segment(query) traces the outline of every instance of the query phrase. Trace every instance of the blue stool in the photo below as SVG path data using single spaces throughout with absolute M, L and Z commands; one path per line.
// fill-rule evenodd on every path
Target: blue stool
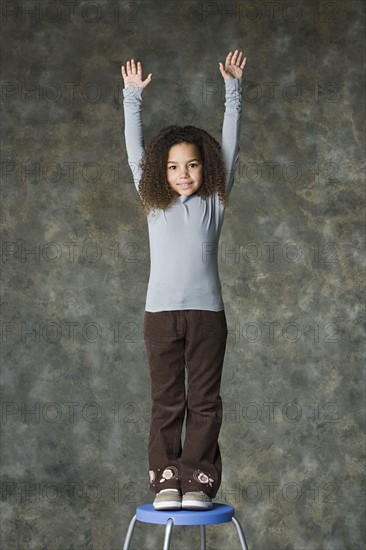
M 169 550 L 170 541 L 172 532 L 173 525 L 196 525 L 200 526 L 200 530 L 201 550 L 206 550 L 206 540 L 205 525 L 233 522 L 237 530 L 242 550 L 248 550 L 243 530 L 238 520 L 234 517 L 235 511 L 232 506 L 219 503 L 213 503 L 213 508 L 205 511 L 183 509 L 177 510 L 155 510 L 152 504 L 139 505 L 136 509 L 136 513 L 131 520 L 128 529 L 122 550 L 128 550 L 132 536 L 136 521 L 154 524 L 166 524 L 163 550 Z

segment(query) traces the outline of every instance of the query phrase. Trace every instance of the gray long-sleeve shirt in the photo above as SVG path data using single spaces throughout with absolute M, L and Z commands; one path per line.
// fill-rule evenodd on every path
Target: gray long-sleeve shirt
M 220 311 L 224 309 L 217 263 L 218 244 L 225 211 L 216 192 L 203 200 L 195 193 L 188 196 L 180 195 L 179 200 L 166 211 L 159 209 L 147 216 L 150 248 L 150 274 L 147 292 L 145 310 L 151 312 L 192 309 L 203 310 Z M 236 165 L 239 157 L 239 145 L 242 95 L 242 79 L 225 79 L 225 107 L 221 146 L 226 168 L 226 188 L 230 194 L 233 184 Z M 137 192 L 142 173 L 139 164 L 144 147 L 144 140 L 141 113 L 143 88 L 128 88 L 123 88 L 125 125 L 125 137 L 128 159 Z

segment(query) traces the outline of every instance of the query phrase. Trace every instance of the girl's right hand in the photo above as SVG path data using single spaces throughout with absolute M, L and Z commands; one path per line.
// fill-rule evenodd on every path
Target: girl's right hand
M 140 62 L 137 62 L 137 69 L 133 58 L 131 61 L 127 61 L 126 68 L 127 66 L 127 73 L 123 64 L 121 70 L 121 71 L 124 82 L 125 88 L 129 85 L 145 88 L 151 81 L 152 77 L 152 73 L 149 73 L 148 77 L 143 81 L 142 78 L 142 67 Z

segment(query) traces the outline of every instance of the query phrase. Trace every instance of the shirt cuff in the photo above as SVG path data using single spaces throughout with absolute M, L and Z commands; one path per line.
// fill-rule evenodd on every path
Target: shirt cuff
M 242 84 L 242 78 L 234 78 L 230 79 L 224 79 L 225 85 L 226 87 L 230 88 L 234 88 Z
M 126 87 L 124 87 L 122 91 L 124 97 L 133 98 L 141 98 L 141 95 L 144 88 L 136 86 L 130 84 Z

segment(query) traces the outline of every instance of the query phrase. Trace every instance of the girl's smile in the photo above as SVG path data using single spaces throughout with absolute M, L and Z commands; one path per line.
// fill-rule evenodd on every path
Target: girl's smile
M 196 192 L 202 184 L 203 178 L 203 168 L 200 153 L 198 148 L 195 144 L 187 143 L 181 143 L 170 147 L 167 164 L 167 179 L 171 188 L 181 195 L 189 196 Z

